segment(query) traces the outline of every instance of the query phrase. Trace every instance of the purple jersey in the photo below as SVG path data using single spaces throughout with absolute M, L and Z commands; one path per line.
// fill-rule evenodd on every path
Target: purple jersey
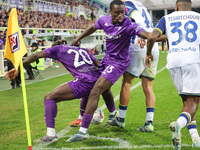
M 121 62 L 127 62 L 129 59 L 129 50 L 130 40 L 133 35 L 138 35 L 138 37 L 143 30 L 138 24 L 134 23 L 132 23 L 130 19 L 128 17 L 124 17 L 122 23 L 113 25 L 112 23 L 112 19 L 111 15 L 107 15 L 102 17 L 97 21 L 95 25 L 96 29 L 103 29 L 106 34 L 106 56 L 115 61 L 119 60 Z
M 93 63 L 96 59 L 95 57 L 90 54 L 89 53 L 87 50 L 79 47 L 77 47 L 66 45 L 58 45 L 60 46 L 55 46 L 51 48 L 45 49 L 46 55 L 46 57 L 55 59 L 60 61 L 65 67 L 74 77 L 75 78 L 77 78 L 85 82 L 92 82 L 96 81 L 99 77 L 100 76 L 100 72 L 98 71 Z

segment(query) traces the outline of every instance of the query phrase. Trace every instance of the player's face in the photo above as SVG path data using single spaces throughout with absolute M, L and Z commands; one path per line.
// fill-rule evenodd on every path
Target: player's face
M 113 5 L 112 10 L 110 10 L 110 13 L 112 17 L 112 23 L 114 24 L 121 23 L 123 21 L 125 13 L 125 9 L 124 5 Z

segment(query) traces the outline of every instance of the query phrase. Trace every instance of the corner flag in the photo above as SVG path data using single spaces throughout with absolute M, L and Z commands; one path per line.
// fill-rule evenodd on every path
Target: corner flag
M 21 60 L 22 60 L 22 58 L 27 52 L 27 50 L 20 30 L 18 24 L 17 13 L 16 8 L 13 8 L 10 13 L 8 22 L 8 26 L 6 38 L 5 52 L 4 57 L 8 59 L 12 62 L 16 69 L 17 71 Z
M 28 110 L 27 100 L 25 84 L 23 67 L 22 58 L 27 52 L 27 50 L 20 30 L 18 24 L 17 13 L 16 8 L 13 8 L 10 13 L 8 23 L 8 27 L 7 31 L 6 40 L 5 52 L 4 56 L 12 62 L 16 69 L 17 71 L 20 64 L 20 70 L 22 87 L 22 91 L 24 103 L 24 107 L 26 124 L 27 134 L 28 142 L 28 146 L 29 150 L 32 150 L 31 137 L 29 121 Z

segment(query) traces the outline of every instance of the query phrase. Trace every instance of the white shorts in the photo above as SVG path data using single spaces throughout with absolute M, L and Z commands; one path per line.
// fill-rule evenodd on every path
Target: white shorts
M 187 66 L 172 68 L 169 69 L 169 72 L 176 89 L 180 95 L 185 95 L 200 96 L 200 63 L 195 63 L 197 64 L 191 64 Z
M 152 52 L 153 57 L 154 59 L 151 63 L 151 68 L 150 68 L 145 65 L 146 51 L 129 51 L 130 59 L 130 64 L 126 72 L 135 77 L 140 77 L 141 79 L 141 75 L 142 76 L 151 80 L 155 80 L 154 79 L 156 75 L 157 67 L 159 56 L 159 52 Z

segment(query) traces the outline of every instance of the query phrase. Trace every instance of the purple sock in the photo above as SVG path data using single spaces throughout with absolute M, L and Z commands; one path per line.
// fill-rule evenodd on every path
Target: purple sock
M 115 104 L 114 101 L 110 104 L 106 104 L 107 108 L 108 108 L 109 112 L 114 112 L 112 111 L 116 110 Z
M 51 128 L 55 128 L 55 120 L 57 113 L 57 105 L 55 101 L 50 99 L 46 99 L 44 102 L 45 110 L 44 119 L 45 117 L 46 126 Z
M 88 98 L 81 98 L 80 107 L 80 114 L 82 117 L 85 111 L 86 106 L 87 104 Z
M 93 116 L 85 113 L 84 112 L 83 117 L 81 127 L 88 128 L 89 128 L 89 126 L 92 120 Z

